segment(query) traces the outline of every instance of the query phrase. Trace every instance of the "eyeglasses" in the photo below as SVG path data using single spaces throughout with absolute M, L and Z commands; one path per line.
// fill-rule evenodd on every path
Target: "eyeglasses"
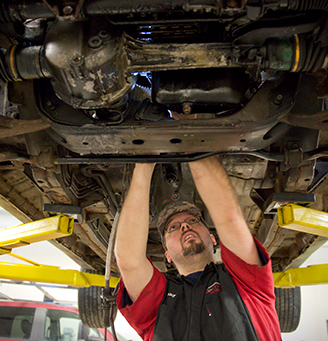
M 187 224 L 192 226 L 193 225 L 200 223 L 200 220 L 195 217 L 188 217 L 188 218 L 184 220 L 179 222 L 175 222 L 171 224 L 168 225 L 164 230 L 164 232 L 171 233 L 180 229 L 182 224 L 182 223 L 186 222 Z

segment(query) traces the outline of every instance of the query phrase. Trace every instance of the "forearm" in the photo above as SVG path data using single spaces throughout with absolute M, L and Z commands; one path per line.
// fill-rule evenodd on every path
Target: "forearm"
M 198 192 L 207 208 L 217 231 L 219 237 L 222 243 L 239 257 L 252 264 L 260 264 L 254 241 L 246 223 L 235 192 L 225 171 L 216 157 L 209 158 L 194 162 L 189 164 Z
M 244 220 L 241 209 L 239 205 L 237 197 L 227 174 L 216 157 L 212 157 L 190 163 L 189 166 L 198 192 L 211 215 L 212 219 L 215 219 L 219 226 L 233 223 L 237 219 Z
M 123 204 L 118 224 L 116 240 L 115 253 L 119 265 L 124 266 L 134 266 L 139 262 L 146 258 L 146 252 L 149 224 L 149 198 L 150 186 L 154 165 L 146 164 L 136 164 L 128 193 Z

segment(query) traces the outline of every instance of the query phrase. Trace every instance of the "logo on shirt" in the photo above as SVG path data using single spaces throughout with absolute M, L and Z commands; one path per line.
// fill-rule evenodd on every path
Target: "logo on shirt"
M 168 297 L 175 298 L 176 296 L 176 294 L 170 293 L 167 294 Z
M 221 292 L 222 290 L 222 288 L 220 282 L 214 282 L 213 284 L 206 289 L 206 294 L 210 294 L 212 295 L 217 292 Z

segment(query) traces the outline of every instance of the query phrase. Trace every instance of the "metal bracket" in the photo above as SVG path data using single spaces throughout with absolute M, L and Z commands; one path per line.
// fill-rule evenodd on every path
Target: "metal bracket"
M 277 210 L 281 207 L 289 203 L 296 203 L 303 206 L 309 206 L 317 201 L 316 200 L 315 194 L 309 193 L 273 193 L 265 202 L 263 206 L 264 215 L 265 214 L 277 214 Z
M 57 204 L 44 204 L 43 208 L 43 212 L 46 214 L 50 216 L 56 214 L 64 214 L 71 217 L 76 221 L 80 223 L 84 222 L 85 220 L 84 213 L 82 207 L 78 206 L 69 205 Z
M 84 1 L 85 0 L 75 0 L 75 4 L 72 5 L 72 1 L 68 2 L 69 1 L 44 0 L 43 0 L 43 1 L 55 16 L 60 20 L 72 20 L 72 21 L 76 20 L 79 15 L 83 5 Z
M 296 141 L 289 141 L 284 149 L 284 154 L 285 158 L 284 163 L 284 167 L 296 167 L 300 165 L 304 162 L 304 154 L 302 148 L 302 142 L 298 140 Z
M 43 118 L 31 120 L 23 120 L 7 117 L 0 115 L 0 138 L 11 137 L 39 131 L 49 128 L 50 124 L 43 119 Z

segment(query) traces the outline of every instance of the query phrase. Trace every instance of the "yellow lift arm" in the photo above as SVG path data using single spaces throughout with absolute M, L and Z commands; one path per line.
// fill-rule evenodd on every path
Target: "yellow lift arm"
M 23 265 L 12 263 L 6 263 L 0 262 L 0 278 L 15 280 L 57 284 L 62 285 L 66 285 L 74 287 L 105 286 L 105 277 L 100 275 L 85 273 L 74 270 L 65 270 L 53 266 L 41 265 L 17 255 L 11 253 L 12 248 L 30 244 L 30 243 L 43 240 L 48 240 L 68 235 L 72 233 L 74 219 L 61 215 L 60 216 L 48 218 L 6 229 L 0 230 L 0 255 L 6 253 L 32 264 L 33 265 Z M 278 208 L 278 215 L 279 225 L 283 227 L 328 237 L 328 213 L 315 210 L 292 204 Z M 304 268 L 289 269 L 284 272 L 274 273 L 273 275 L 276 287 L 292 287 L 306 285 L 323 284 L 328 283 L 328 264 L 315 265 Z M 110 283 L 110 287 L 115 287 L 119 281 L 119 277 L 111 277 Z
M 314 265 L 303 268 L 299 268 L 289 269 L 283 272 L 273 273 L 274 282 L 276 287 L 284 288 L 300 286 L 322 284 L 328 284 L 328 264 L 323 264 L 321 265 Z
M 67 270 L 52 266 L 44 265 L 24 265 L 0 262 L 0 278 L 14 280 L 48 283 L 62 285 L 67 285 L 73 287 L 83 287 L 96 286 L 105 287 L 105 276 L 81 272 L 74 270 Z M 284 288 L 308 285 L 323 284 L 328 284 L 328 264 L 324 264 L 322 265 L 315 265 L 304 268 L 289 269 L 284 272 L 273 273 L 275 287 L 280 287 Z M 110 283 L 110 287 L 116 287 L 120 278 L 111 276 Z
M 105 281 L 104 276 L 100 275 L 85 273 L 74 270 L 65 270 L 54 266 L 42 265 L 15 254 L 11 252 L 12 248 L 27 245 L 31 243 L 58 238 L 70 235 L 73 231 L 74 219 L 63 215 L 58 215 L 40 220 L 0 230 L 0 254 L 7 254 L 33 265 L 23 265 L 12 263 L 8 263 L 0 262 L 0 278 L 6 279 L 48 283 L 67 285 L 74 287 L 105 286 Z M 120 279 L 113 276 L 110 281 L 110 286 L 115 287 Z
M 83 287 L 96 286 L 105 287 L 105 279 L 104 275 L 91 274 L 77 271 L 78 270 L 72 270 L 60 269 L 59 267 L 44 265 L 26 265 L 11 263 L 0 262 L 0 278 L 13 280 L 49 283 L 61 285 L 67 285 L 73 287 Z M 116 287 L 119 281 L 119 278 L 111 276 L 110 283 L 110 287 Z
M 10 253 L 12 248 L 28 245 L 35 242 L 48 240 L 62 237 L 70 235 L 73 231 L 74 219 L 63 215 L 59 215 L 57 216 L 43 219 L 36 221 L 7 228 L 0 230 L 0 255 L 6 253 Z
M 277 209 L 278 215 L 278 222 L 280 226 L 285 228 L 308 233 L 326 237 L 328 237 L 328 213 L 313 209 L 308 208 L 301 206 L 293 204 L 288 204 Z

